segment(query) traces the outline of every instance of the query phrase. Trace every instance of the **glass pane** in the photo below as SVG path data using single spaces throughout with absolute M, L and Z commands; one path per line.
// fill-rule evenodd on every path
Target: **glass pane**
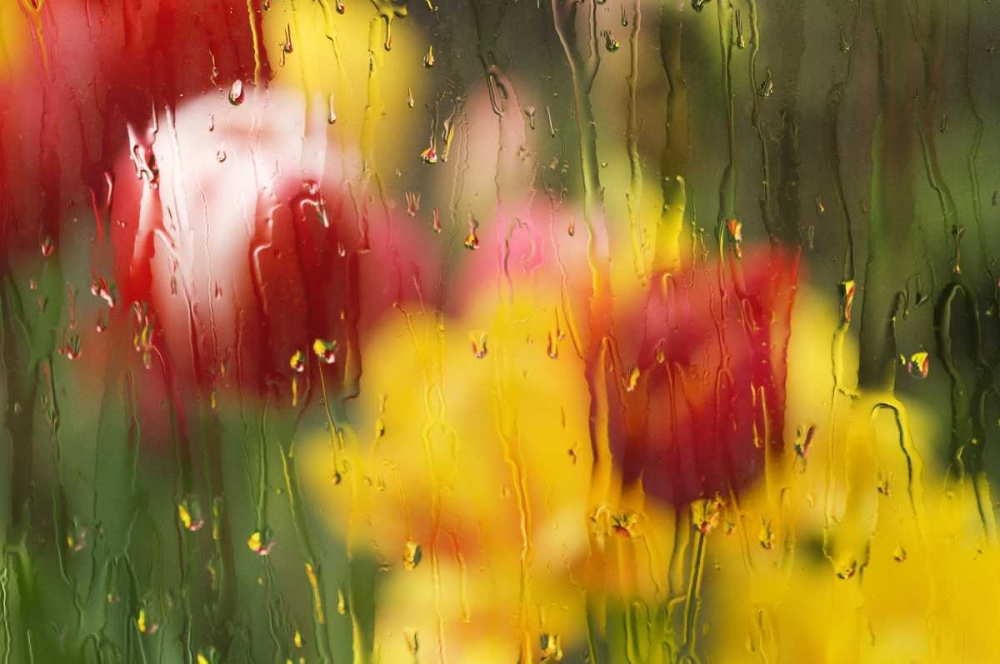
M 990 661 L 1000 647 L 991 626 L 1000 616 L 990 590 L 999 579 L 993 446 L 1000 426 L 998 167 L 996 56 L 1000 11 L 981 0 L 7 0 L 0 4 L 0 444 L 0 651 L 3 662 L 403 662 Z

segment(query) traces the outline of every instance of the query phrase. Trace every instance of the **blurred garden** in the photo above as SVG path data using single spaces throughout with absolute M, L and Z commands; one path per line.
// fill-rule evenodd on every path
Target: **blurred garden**
M 0 0 L 0 662 L 81 662 L 592 663 L 996 661 L 1000 575 L 994 446 L 1000 437 L 1000 6 L 988 0 Z

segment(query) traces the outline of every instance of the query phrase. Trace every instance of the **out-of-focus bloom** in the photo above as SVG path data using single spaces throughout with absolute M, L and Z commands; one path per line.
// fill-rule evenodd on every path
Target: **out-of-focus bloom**
M 642 337 L 637 360 L 631 367 L 623 360 L 617 372 L 620 382 L 613 397 L 626 411 L 619 435 L 613 436 L 625 486 L 640 480 L 647 494 L 676 505 L 745 489 L 761 475 L 767 454 L 781 451 L 784 417 L 785 354 L 797 278 L 797 260 L 782 250 L 753 249 L 721 260 L 700 263 L 675 273 L 665 272 L 653 275 L 648 300 L 637 302 L 642 314 L 625 319 L 619 334 Z
M 437 278 L 434 253 L 412 221 L 389 211 L 374 187 L 350 180 L 362 171 L 356 150 L 328 138 L 325 106 L 314 99 L 276 87 L 264 92 L 246 91 L 236 104 L 223 93 L 205 96 L 160 115 L 152 127 L 130 127 L 130 147 L 117 166 L 112 228 L 119 306 L 134 311 L 136 347 L 148 364 L 160 353 L 181 385 L 239 386 L 257 393 L 279 392 L 289 403 L 296 400 L 309 376 L 300 377 L 307 365 L 337 359 L 337 377 L 359 374 L 358 334 L 395 308 L 417 308 L 432 300 Z M 312 353 L 318 341 L 335 350 L 329 357 Z
M 309 493 L 329 515 L 329 524 L 357 551 L 368 551 L 391 570 L 377 602 L 376 639 L 383 661 L 406 661 L 415 643 L 428 658 L 443 654 L 445 661 L 505 662 L 550 659 L 580 646 L 585 625 L 579 565 L 587 544 L 586 498 L 591 466 L 587 427 L 587 398 L 581 360 L 572 353 L 550 357 L 546 341 L 554 312 L 536 309 L 529 300 L 503 304 L 492 298 L 482 298 L 460 318 L 392 320 L 368 341 L 362 388 L 352 411 L 353 432 L 345 446 L 325 433 L 296 445 Z
M 699 640 L 711 658 L 729 662 L 750 657 L 796 661 L 990 661 L 998 646 L 994 625 L 1000 612 L 994 601 L 978 601 L 972 609 L 967 602 L 998 582 L 997 555 L 971 489 L 950 483 L 922 460 L 931 458 L 940 423 L 928 409 L 915 402 L 903 403 L 892 395 L 856 392 L 850 376 L 857 368 L 857 345 L 848 337 L 841 348 L 843 367 L 831 363 L 831 343 L 840 318 L 834 305 L 806 292 L 798 299 L 789 353 L 786 438 L 792 440 L 814 430 L 808 452 L 801 454 L 786 449 L 774 465 L 774 473 L 726 512 L 739 526 L 730 536 L 710 537 L 706 545 L 703 592 L 705 623 L 711 625 L 712 638 Z

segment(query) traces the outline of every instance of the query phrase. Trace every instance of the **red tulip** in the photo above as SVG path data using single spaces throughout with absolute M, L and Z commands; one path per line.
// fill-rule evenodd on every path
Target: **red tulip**
M 626 424 L 615 440 L 625 486 L 640 480 L 647 494 L 676 505 L 744 489 L 762 474 L 767 449 L 780 451 L 783 428 L 785 361 L 784 356 L 791 308 L 797 279 L 798 259 L 782 248 L 749 250 L 740 258 L 734 253 L 725 260 L 701 263 L 674 274 L 655 274 L 644 311 L 634 316 L 628 333 L 642 335 L 637 364 L 623 372 L 622 403 L 626 404 Z
M 121 305 L 136 312 L 137 347 L 149 359 L 161 352 L 180 385 L 245 388 L 256 394 L 283 393 L 291 403 L 304 387 L 309 366 L 336 364 L 334 376 L 357 375 L 358 335 L 396 307 L 415 310 L 434 301 L 435 256 L 419 233 L 433 234 L 429 228 L 416 228 L 406 215 L 385 214 L 382 201 L 351 177 L 360 172 L 359 158 L 350 148 L 327 141 L 326 105 L 314 99 L 308 105 L 303 95 L 275 90 L 248 93 L 243 101 L 216 94 L 190 102 L 159 118 L 157 127 L 132 132 L 132 145 L 116 170 L 112 236 Z

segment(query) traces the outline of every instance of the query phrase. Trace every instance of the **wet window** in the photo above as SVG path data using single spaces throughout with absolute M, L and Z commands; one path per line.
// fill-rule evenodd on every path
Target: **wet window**
M 751 661 L 989 661 L 999 650 L 992 588 L 1000 581 L 994 445 L 1000 442 L 1000 134 L 1000 8 L 983 0 L 7 0 L 0 3 L 0 558 L 0 661 L 25 662 L 669 663 Z

